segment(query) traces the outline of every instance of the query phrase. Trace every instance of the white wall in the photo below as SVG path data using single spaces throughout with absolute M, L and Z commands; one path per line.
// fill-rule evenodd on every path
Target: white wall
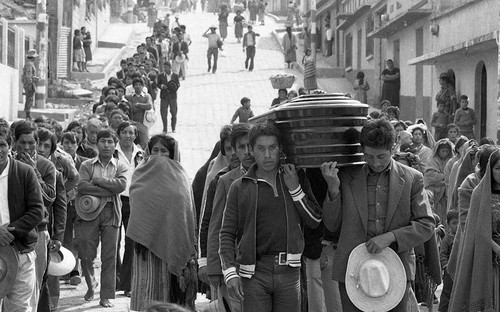
M 19 85 L 18 87 L 20 76 L 17 70 L 5 65 L 0 64 L 0 92 L 2 95 L 2 99 L 0 107 L 0 117 L 4 117 L 8 120 L 13 120 L 17 118 L 17 113 L 19 98 Z

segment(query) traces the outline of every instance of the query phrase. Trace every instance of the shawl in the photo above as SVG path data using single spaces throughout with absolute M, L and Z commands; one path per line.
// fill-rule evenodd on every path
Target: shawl
M 457 202 L 453 202 L 453 194 L 456 188 L 459 170 L 462 163 L 465 160 L 468 153 L 468 150 L 470 146 L 470 141 L 464 143 L 460 149 L 460 157 L 452 166 L 452 168 L 450 172 L 448 183 L 448 211 L 457 208 L 451 205 Z M 461 182 L 457 184 L 460 186 Z M 469 158 L 470 160 L 470 155 Z
M 443 188 L 441 196 L 445 193 L 444 178 L 444 170 L 447 163 L 452 156 L 453 145 L 450 140 L 445 138 L 438 141 L 434 147 L 433 152 L 432 158 L 428 160 L 424 175 L 424 186 L 427 188 L 431 187 L 435 193 L 437 188 Z M 446 159 L 441 159 L 438 154 L 439 148 L 446 145 L 449 147 L 450 153 Z M 437 201 L 440 199 L 434 199 Z
M 163 156 L 151 156 L 137 167 L 132 178 L 132 184 L 130 188 L 130 220 L 125 234 L 136 242 L 144 246 L 159 258 L 166 263 L 169 271 L 177 276 L 181 276 L 188 263 L 196 255 L 195 244 L 195 215 L 193 199 L 189 178 L 179 162 Z
M 199 220 L 200 221 L 199 228 L 201 228 L 201 223 L 205 209 L 208 188 L 212 180 L 214 179 L 218 172 L 228 166 L 228 163 L 226 158 L 220 151 L 217 156 L 212 160 L 211 160 L 209 165 L 204 183 L 204 185 L 201 205 L 200 209 Z
M 448 210 L 453 209 L 457 209 L 458 205 L 458 190 L 464 180 L 469 174 L 474 172 L 474 169 L 472 159 L 473 157 L 472 153 L 474 149 L 473 147 L 469 147 L 465 153 L 465 157 L 464 157 L 453 165 L 452 171 L 450 175 L 450 190 L 451 194 L 450 199 L 451 203 L 448 203 Z
M 491 164 L 488 163 L 486 173 L 482 180 L 472 193 L 471 204 L 461 245 L 458 254 L 458 265 L 454 281 L 454 285 L 450 302 L 450 311 L 468 311 L 473 312 L 480 311 L 493 312 L 493 273 L 492 248 L 490 243 L 492 238 L 491 217 Z

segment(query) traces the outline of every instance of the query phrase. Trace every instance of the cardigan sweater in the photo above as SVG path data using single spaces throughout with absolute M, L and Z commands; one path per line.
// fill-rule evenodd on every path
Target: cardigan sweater
M 10 157 L 10 163 L 8 179 L 8 205 L 10 216 L 10 222 L 9 227 L 15 228 L 12 232 L 14 239 L 13 243 L 20 253 L 26 253 L 34 250 L 38 236 L 36 228 L 41 222 L 43 217 L 44 207 L 41 188 L 34 170 L 32 167 Z

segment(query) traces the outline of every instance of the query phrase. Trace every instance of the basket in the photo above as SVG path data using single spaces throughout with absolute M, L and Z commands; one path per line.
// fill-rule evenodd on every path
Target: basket
M 285 76 L 281 75 L 277 75 L 275 76 L 271 76 L 270 78 L 272 86 L 275 89 L 286 89 L 291 88 L 295 80 L 295 76 L 291 75 L 287 75 Z

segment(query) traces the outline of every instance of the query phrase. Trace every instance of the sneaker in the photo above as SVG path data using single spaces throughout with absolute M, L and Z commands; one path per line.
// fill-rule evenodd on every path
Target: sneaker
M 75 286 L 80 284 L 81 282 L 81 277 L 77 275 L 70 277 L 70 281 L 69 284 Z

